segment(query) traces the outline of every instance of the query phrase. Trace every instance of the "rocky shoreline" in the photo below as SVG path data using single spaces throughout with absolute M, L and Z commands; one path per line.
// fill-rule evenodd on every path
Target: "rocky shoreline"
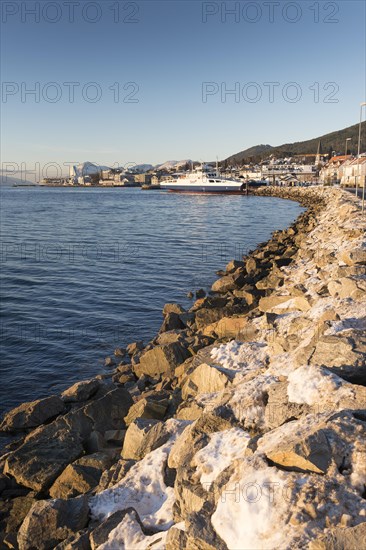
M 174 303 L 164 306 L 161 332 L 149 343 L 136 342 L 107 359 L 112 373 L 77 383 L 59 395 L 22 405 L 3 416 L 0 431 L 18 434 L 20 439 L 8 446 L 0 460 L 0 548 L 80 550 L 200 549 L 350 549 L 363 548 L 366 532 L 366 252 L 365 219 L 360 210 L 360 201 L 343 190 L 332 188 L 264 188 L 255 192 L 299 201 L 307 210 L 286 230 L 273 233 L 272 238 L 240 261 L 232 260 L 207 296 L 201 290 L 189 311 Z

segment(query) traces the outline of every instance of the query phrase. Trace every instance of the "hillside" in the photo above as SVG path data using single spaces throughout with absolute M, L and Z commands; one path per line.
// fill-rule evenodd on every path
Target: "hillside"
M 19 178 L 11 177 L 5 174 L 0 173 L 0 186 L 9 187 L 11 187 L 15 185 L 34 185 L 34 182 L 30 181 L 31 180 L 26 180 Z
M 283 157 L 304 154 L 316 154 L 318 147 L 319 141 L 321 141 L 321 150 L 323 154 L 331 153 L 333 150 L 338 154 L 345 154 L 345 144 L 346 138 L 352 138 L 348 145 L 348 153 L 357 154 L 358 140 L 359 124 L 354 124 L 356 125 L 302 142 L 288 143 L 278 146 L 261 145 L 255 146 L 235 154 L 227 158 L 224 162 L 230 165 L 241 164 L 247 162 L 258 162 L 267 158 L 272 154 L 279 157 Z M 362 123 L 362 136 L 365 136 L 366 122 Z M 363 137 L 363 146 L 360 150 L 365 151 L 365 137 Z

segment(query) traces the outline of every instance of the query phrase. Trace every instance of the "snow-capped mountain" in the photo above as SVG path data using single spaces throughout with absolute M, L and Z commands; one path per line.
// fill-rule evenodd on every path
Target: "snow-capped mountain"
M 96 174 L 103 170 L 108 170 L 109 166 L 97 165 L 88 161 L 87 161 L 80 164 L 74 166 L 70 168 L 70 176 L 75 176 L 80 177 L 82 176 Z
M 187 164 L 191 165 L 192 161 L 189 159 L 185 159 L 178 161 L 174 160 L 166 161 L 165 163 L 158 165 L 154 166 L 156 170 L 178 170 L 183 167 Z
M 144 173 L 154 168 L 153 165 L 149 164 L 138 164 L 140 165 L 136 165 L 129 167 L 127 166 L 129 172 L 136 173 L 141 174 L 139 173 Z
M 128 172 L 136 174 L 139 174 L 147 172 L 151 170 L 174 171 L 178 171 L 187 165 L 191 166 L 192 162 L 189 158 L 182 160 L 171 160 L 154 166 L 154 165 L 146 163 L 135 165 L 131 163 L 122 166 L 117 169 L 114 167 L 115 170 L 119 170 L 122 172 Z M 70 168 L 70 177 L 78 177 L 96 174 L 102 171 L 111 169 L 111 167 L 99 165 L 88 161 L 86 161 Z

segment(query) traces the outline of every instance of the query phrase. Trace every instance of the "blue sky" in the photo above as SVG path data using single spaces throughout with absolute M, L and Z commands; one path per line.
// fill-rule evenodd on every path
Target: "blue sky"
M 191 158 L 201 160 L 221 159 L 255 144 L 268 143 L 272 145 L 312 138 L 356 123 L 359 115 L 359 103 L 365 100 L 365 5 L 364 1 L 318 2 L 255 1 L 250 2 L 150 1 L 122 2 L 110 0 L 99 2 L 59 2 L 2 2 L 2 161 L 42 165 L 48 162 L 71 163 L 88 160 L 102 164 L 157 163 L 170 159 Z M 39 98 L 25 93 L 39 85 Z M 74 82 L 74 102 L 70 102 L 70 86 L 66 82 Z M 39 7 L 39 21 L 28 11 Z M 274 82 L 274 95 L 271 102 L 269 82 Z M 71 6 L 74 10 L 74 22 L 70 21 Z M 224 93 L 236 89 L 236 95 Z M 96 94 L 102 97 L 94 103 Z

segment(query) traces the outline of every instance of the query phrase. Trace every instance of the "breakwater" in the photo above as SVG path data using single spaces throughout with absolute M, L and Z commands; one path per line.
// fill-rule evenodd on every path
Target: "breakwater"
M 334 548 L 346 540 L 361 548 L 366 526 L 365 473 L 366 387 L 365 341 L 366 277 L 365 221 L 358 200 L 342 190 L 329 188 L 267 188 L 256 192 L 297 200 L 308 209 L 287 230 L 276 232 L 241 261 L 231 260 L 208 296 L 200 295 L 188 311 L 177 304 L 165 305 L 160 333 L 146 345 L 136 341 L 110 359 L 112 373 L 81 382 L 58 395 L 18 407 L 4 417 L 1 430 L 19 434 L 20 440 L 7 449 L 0 461 L 1 528 L 5 545 L 22 548 L 100 548 L 106 549 L 167 548 L 231 549 L 248 548 Z
M 163 191 L 145 195 L 138 189 L 125 190 L 121 195 L 113 190 L 90 189 L 79 193 L 77 189 L 6 189 L 2 194 L 0 276 L 3 299 L 1 304 L 0 391 L 0 415 L 23 402 L 58 394 L 74 383 L 111 370 L 103 364 L 106 355 L 136 339 L 150 341 L 160 328 L 162 308 L 166 302 L 177 302 L 187 309 L 193 303 L 186 294 L 193 289 L 210 288 L 218 268 L 222 269 L 231 258 L 240 259 L 245 252 L 269 238 L 272 230 L 283 229 L 295 220 L 302 210 L 297 203 L 270 198 L 202 195 L 196 196 L 170 194 Z

